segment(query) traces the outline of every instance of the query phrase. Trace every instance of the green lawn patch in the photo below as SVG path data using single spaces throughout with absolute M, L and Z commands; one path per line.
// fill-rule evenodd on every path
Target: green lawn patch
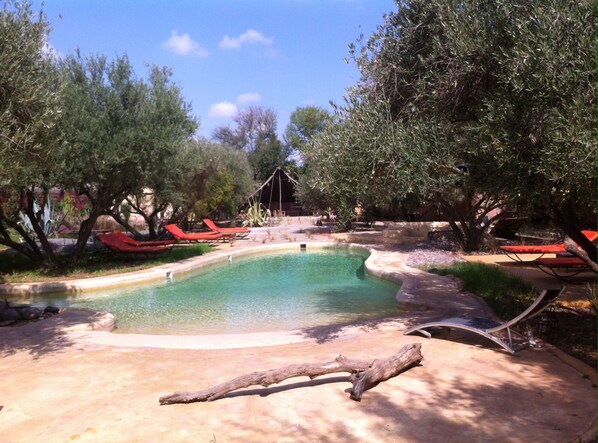
M 440 275 L 451 275 L 460 279 L 463 284 L 463 290 L 474 294 L 484 299 L 497 315 L 501 318 L 508 320 L 516 316 L 526 309 L 534 301 L 537 296 L 532 287 L 521 279 L 513 276 L 495 266 L 491 266 L 479 263 L 462 262 L 464 263 L 455 263 L 446 267 L 430 267 L 425 270 Z
M 183 247 L 176 247 L 160 255 L 140 257 L 109 252 L 86 253 L 76 267 L 68 265 L 68 256 L 62 257 L 63 266 L 58 269 L 39 269 L 25 256 L 7 251 L 0 252 L 0 283 L 12 283 L 41 282 L 94 277 L 140 270 L 163 264 L 170 263 L 205 254 L 212 249 L 206 244 L 196 244 Z

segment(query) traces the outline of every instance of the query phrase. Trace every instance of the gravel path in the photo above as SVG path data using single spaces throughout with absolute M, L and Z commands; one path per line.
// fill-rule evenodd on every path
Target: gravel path
M 415 267 L 420 267 L 426 265 L 449 265 L 456 262 L 462 262 L 464 261 L 460 256 L 453 252 L 434 248 L 418 248 L 410 251 L 406 263 L 408 266 Z

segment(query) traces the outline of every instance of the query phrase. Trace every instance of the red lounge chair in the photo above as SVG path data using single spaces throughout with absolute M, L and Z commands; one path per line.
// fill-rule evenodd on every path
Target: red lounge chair
M 573 257 L 541 258 L 536 259 L 533 262 L 541 271 L 565 281 L 567 279 L 585 271 L 591 271 L 590 267 L 580 258 L 575 256 Z
M 507 256 L 513 260 L 521 262 L 527 261 L 518 256 L 518 254 L 542 254 L 537 258 L 541 258 L 545 254 L 555 253 L 553 254 L 566 253 L 564 242 L 559 244 L 537 245 L 528 245 L 506 246 L 500 246 L 499 249 L 503 251 Z M 581 232 L 592 242 L 596 242 L 598 236 L 598 232 L 594 231 L 584 230 Z
M 115 231 L 110 234 L 120 239 L 123 242 L 132 246 L 142 247 L 159 246 L 170 245 L 176 242 L 173 240 L 164 240 L 142 241 L 138 241 L 130 237 L 122 232 Z
M 96 239 L 109 249 L 116 252 L 125 253 L 142 254 L 163 252 L 171 249 L 172 245 L 152 246 L 134 246 L 124 242 L 117 236 L 110 234 L 102 234 L 96 236 Z
M 210 230 L 217 233 L 233 235 L 237 236 L 242 238 L 248 235 L 252 231 L 248 228 L 243 227 L 233 228 L 226 228 L 218 227 L 211 219 L 205 218 L 203 222 Z
M 225 240 L 232 237 L 232 234 L 222 234 L 214 232 L 187 233 L 182 230 L 175 224 L 164 225 L 164 229 L 166 230 L 174 237 L 176 241 L 183 242 L 214 242 L 218 240 Z

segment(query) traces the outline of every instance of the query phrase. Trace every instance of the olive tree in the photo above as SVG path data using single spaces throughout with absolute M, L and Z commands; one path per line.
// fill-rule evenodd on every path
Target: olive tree
M 467 128 L 467 137 L 477 143 L 482 155 L 490 155 L 508 183 L 507 195 L 523 209 L 532 207 L 551 216 L 556 224 L 596 261 L 596 247 L 581 233 L 581 229 L 596 226 L 596 91 L 595 3 L 588 0 L 573 2 L 562 0 L 548 0 L 532 2 L 522 2 L 514 6 L 502 5 L 508 25 L 504 31 L 504 39 L 510 43 L 497 52 L 495 67 L 498 81 L 493 95 L 484 101 L 484 111 L 480 116 L 477 124 Z
M 308 142 L 303 149 L 304 159 L 308 166 L 305 175 L 300 179 L 299 196 L 302 202 L 330 206 L 337 214 L 340 230 L 349 229 L 355 217 L 355 207 L 360 206 L 367 210 L 372 207 L 387 205 L 393 196 L 407 194 L 417 187 L 417 177 L 413 177 L 407 186 L 402 186 L 397 179 L 397 171 L 402 169 L 416 157 L 412 156 L 396 156 L 397 151 L 396 147 L 402 137 L 397 132 L 398 127 L 392 122 L 387 104 L 381 101 L 348 100 L 344 106 L 336 108 L 335 113 L 329 123 Z
M 59 168 L 55 160 L 57 139 L 56 124 L 60 113 L 59 102 L 60 84 L 53 58 L 47 49 L 49 26 L 43 14 L 35 14 L 28 3 L 16 2 L 6 2 L 0 12 L 0 220 L 0 244 L 10 247 L 39 264 L 47 259 L 53 261 L 54 255 L 43 228 L 44 222 L 44 210 L 48 203 L 48 191 L 56 182 Z M 11 237 L 11 231 L 21 238 Z
M 415 158 L 400 168 L 392 168 L 395 190 L 387 188 L 387 192 L 401 194 L 413 179 L 422 197 L 433 199 L 443 210 L 465 249 L 475 249 L 488 224 L 480 223 L 482 216 L 499 205 L 520 211 L 534 194 L 534 203 L 555 214 L 555 221 L 595 259 L 596 251 L 581 235 L 581 219 L 593 210 L 595 203 L 595 184 L 594 94 L 595 82 L 593 5 L 588 1 L 572 2 L 561 0 L 519 2 L 507 1 L 411 0 L 397 2 L 397 11 L 389 13 L 373 35 L 351 53 L 362 74 L 361 80 L 349 93 L 353 102 L 376 107 L 379 101 L 387 105 L 389 119 L 367 118 L 380 124 L 380 132 L 390 131 L 394 134 L 388 138 L 392 150 L 383 150 L 374 138 L 367 149 L 359 146 L 375 135 L 362 130 L 363 138 L 356 134 L 345 137 L 346 149 L 352 149 L 356 171 L 365 172 L 362 165 L 379 155 L 391 166 L 398 158 Z M 367 180 L 343 183 L 354 193 L 365 193 L 359 188 L 369 186 Z M 351 107 L 341 124 L 346 126 L 355 112 L 361 107 Z M 340 161 L 342 151 L 330 150 L 331 161 Z M 464 203 L 468 206 L 464 212 L 456 207 Z
M 286 145 L 293 151 L 301 153 L 304 146 L 318 133 L 323 130 L 327 122 L 330 118 L 329 112 L 324 109 L 314 106 L 306 106 L 304 107 L 299 107 L 290 115 L 289 122 L 285 130 L 284 139 Z
M 246 152 L 235 149 L 229 146 L 215 143 L 202 139 L 191 141 L 189 148 L 193 155 L 192 165 L 193 169 L 184 191 L 185 203 L 184 209 L 180 214 L 187 219 L 195 220 L 208 216 L 221 216 L 234 217 L 242 204 L 255 186 L 253 179 L 253 172 Z
M 247 152 L 256 180 L 266 180 L 277 167 L 285 165 L 290 154 L 290 148 L 279 141 L 277 134 L 277 117 L 273 110 L 261 107 L 251 107 L 238 113 L 234 118 L 235 128 L 223 127 L 218 128 L 212 133 L 212 138 L 219 143 Z
M 66 82 L 62 99 L 62 115 L 60 127 L 63 141 L 57 157 L 62 170 L 62 184 L 67 188 L 73 188 L 87 197 L 91 206 L 88 218 L 82 222 L 73 257 L 74 262 L 80 258 L 97 218 L 101 215 L 114 213 L 115 209 L 129 196 L 137 193 L 144 187 L 156 186 L 179 172 L 170 166 L 171 159 L 195 131 L 197 123 L 190 115 L 190 107 L 182 98 L 179 88 L 170 81 L 171 74 L 167 69 L 152 67 L 147 81 L 136 77 L 126 56 L 121 56 L 110 62 L 103 56 L 84 57 L 78 52 L 62 61 L 62 69 Z

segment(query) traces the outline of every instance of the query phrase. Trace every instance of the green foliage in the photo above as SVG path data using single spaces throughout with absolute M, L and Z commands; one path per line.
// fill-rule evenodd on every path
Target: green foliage
M 574 229 L 579 229 L 589 213 L 595 222 L 596 214 L 596 141 L 595 130 L 596 88 L 595 3 L 588 0 L 573 2 L 561 0 L 549 0 L 520 6 L 517 11 L 509 11 L 509 25 L 503 32 L 512 43 L 497 59 L 497 76 L 500 81 L 494 95 L 485 102 L 487 111 L 480 117 L 480 126 L 469 130 L 484 152 L 491 153 L 511 184 L 508 189 L 508 194 L 522 206 L 530 206 L 529 194 L 534 195 L 533 204 L 554 215 L 556 221 L 569 235 L 574 236 Z
M 116 254 L 84 254 L 76 267 L 68 263 L 68 256 L 60 255 L 56 259 L 61 263 L 61 267 L 50 269 L 40 268 L 36 266 L 22 255 L 3 253 L 0 257 L 0 282 L 11 283 L 50 281 L 67 277 L 80 279 L 135 271 L 145 269 L 163 264 L 175 262 L 202 255 L 211 251 L 210 245 L 202 244 L 194 244 L 184 248 L 175 248 L 157 256 L 143 257 L 120 256 Z
M 170 81 L 171 72 L 164 68 L 151 67 L 148 83 L 136 77 L 126 55 L 109 63 L 104 56 L 83 57 L 79 52 L 64 59 L 62 69 L 66 82 L 62 103 L 63 109 L 61 128 L 63 140 L 59 155 L 62 171 L 62 182 L 65 187 L 77 189 L 88 197 L 91 205 L 90 216 L 82 224 L 74 256 L 75 261 L 81 254 L 94 223 L 99 215 L 113 213 L 127 196 L 139 194 L 143 188 L 150 186 L 167 188 L 179 172 L 169 166 L 172 159 L 194 132 L 197 124 L 190 116 L 190 109 L 181 96 L 179 88 Z
M 344 107 L 337 107 L 334 117 L 304 148 L 304 157 L 307 164 L 306 174 L 300 178 L 299 197 L 303 203 L 312 204 L 317 203 L 321 208 L 331 206 L 337 213 L 339 224 L 347 230 L 355 216 L 354 207 L 367 205 L 381 207 L 391 204 L 394 198 L 425 189 L 426 183 L 423 179 L 425 167 L 430 162 L 422 157 L 421 147 L 410 143 L 410 133 L 392 121 L 388 106 L 382 101 L 362 100 L 348 100 Z M 411 149 L 401 149 L 408 145 Z
M 247 210 L 244 215 L 243 226 L 257 227 L 261 227 L 266 226 L 271 215 L 270 210 L 265 207 L 262 203 L 256 200 L 251 201 Z
M 327 111 L 317 107 L 311 106 L 297 108 L 291 115 L 284 136 L 285 142 L 290 152 L 299 153 L 303 164 L 301 168 L 297 168 L 293 165 L 287 166 L 287 170 L 292 169 L 289 171 L 299 178 L 297 187 L 295 191 L 296 198 L 300 201 L 305 209 L 319 210 L 330 206 L 327 200 L 327 196 L 316 188 L 314 184 L 317 172 L 312 166 L 307 147 L 310 142 L 318 133 L 322 132 L 330 121 L 332 117 Z M 293 171 L 294 167 L 298 170 Z
M 255 177 L 259 182 L 267 179 L 277 167 L 285 165 L 290 154 L 290 148 L 282 144 L 276 135 L 277 121 L 275 113 L 270 109 L 259 107 L 251 107 L 246 110 L 239 112 L 234 119 L 236 127 L 233 129 L 226 127 L 217 128 L 212 135 L 213 139 L 220 143 L 238 150 L 242 150 L 248 153 L 250 163 L 253 168 Z
M 257 147 L 258 140 L 275 136 L 277 125 L 277 117 L 273 110 L 261 107 L 250 107 L 247 109 L 239 112 L 234 118 L 235 128 L 221 127 L 216 129 L 212 134 L 212 138 L 218 142 L 240 150 L 244 150 L 249 153 L 253 152 Z
M 537 296 L 533 291 L 532 287 L 519 278 L 510 275 L 498 267 L 479 263 L 467 263 L 456 263 L 448 267 L 430 268 L 429 272 L 441 275 L 452 275 L 460 279 L 463 284 L 463 290 L 474 294 L 483 298 L 500 318 L 511 319 L 525 310 Z
M 11 165 L 0 169 L 0 187 L 11 190 L 42 182 L 53 170 L 53 146 L 55 135 L 54 128 L 59 115 L 58 101 L 60 85 L 52 57 L 47 46 L 49 27 L 43 14 L 34 13 L 29 3 L 6 1 L 0 13 L 0 156 L 4 165 Z
M 128 223 L 130 219 L 132 212 L 132 205 L 127 201 L 125 201 L 118 206 L 118 210 L 122 215 L 126 223 Z
M 301 152 L 306 143 L 314 137 L 319 132 L 324 129 L 327 122 L 330 118 L 330 114 L 325 110 L 314 106 L 298 107 L 291 115 L 284 136 L 285 144 L 289 147 L 291 151 Z
M 209 216 L 216 210 L 226 211 L 229 215 L 236 211 L 233 202 L 234 192 L 234 186 L 232 178 L 228 170 L 220 170 L 208 176 L 204 183 L 203 198 L 194 203 L 194 211 L 196 219 L 201 219 Z
M 261 138 L 257 141 L 255 150 L 249 154 L 249 160 L 255 172 L 255 176 L 257 180 L 262 182 L 270 177 L 277 167 L 284 167 L 287 162 L 289 151 L 278 139 L 275 135 Z
M 307 188 L 324 193 L 332 203 L 346 207 L 361 202 L 379 207 L 389 198 L 402 199 L 407 195 L 436 203 L 442 209 L 465 250 L 477 249 L 485 228 L 478 222 L 492 209 L 503 206 L 521 214 L 526 206 L 554 215 L 558 224 L 594 258 L 597 252 L 580 234 L 583 219 L 595 219 L 596 186 L 596 181 L 595 108 L 595 40 L 594 5 L 588 0 L 507 1 L 409 0 L 397 2 L 397 11 L 388 13 L 383 24 L 358 48 L 352 45 L 351 54 L 362 74 L 361 82 L 350 90 L 346 106 L 338 112 L 328 130 L 308 147 L 306 158 L 311 166 L 320 163 L 308 178 Z M 456 210 L 466 202 L 465 210 Z
M 182 187 L 184 194 L 183 213 L 186 217 L 193 214 L 191 218 L 195 217 L 200 219 L 205 216 L 224 215 L 231 217 L 235 216 L 238 208 L 245 200 L 254 187 L 253 174 L 247 155 L 244 151 L 199 139 L 190 143 L 188 148 L 192 154 L 188 164 L 192 166 L 192 172 Z
M 60 115 L 59 101 L 60 83 L 54 61 L 47 45 L 49 27 L 43 14 L 34 13 L 29 3 L 8 1 L 0 11 L 0 156 L 3 166 L 0 170 L 0 244 L 8 246 L 25 255 L 39 265 L 44 261 L 46 255 L 51 259 L 53 252 L 45 237 L 40 221 L 47 203 L 48 191 L 57 181 L 60 165 L 55 159 L 57 138 L 56 124 Z M 30 231 L 25 230 L 20 222 L 22 216 Z M 15 241 L 15 231 L 24 243 Z

